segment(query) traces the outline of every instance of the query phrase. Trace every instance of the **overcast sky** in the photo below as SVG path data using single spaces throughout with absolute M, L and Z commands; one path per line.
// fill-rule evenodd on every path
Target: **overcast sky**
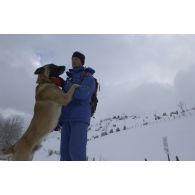
M 100 118 L 125 113 L 129 114 L 140 113 L 148 113 L 156 111 L 161 111 L 177 107 L 179 101 L 183 101 L 188 105 L 195 105 L 195 56 L 195 35 L 0 35 L 0 112 L 5 114 L 18 113 L 30 116 L 33 112 L 36 76 L 33 73 L 36 68 L 47 63 L 54 63 L 60 65 L 66 65 L 68 70 L 71 66 L 71 56 L 73 52 L 77 50 L 85 54 L 86 58 L 85 66 L 94 68 L 96 71 L 95 76 L 99 81 L 101 88 L 100 92 L 98 93 L 99 101 L 96 117 Z M 62 77 L 66 78 L 65 73 Z

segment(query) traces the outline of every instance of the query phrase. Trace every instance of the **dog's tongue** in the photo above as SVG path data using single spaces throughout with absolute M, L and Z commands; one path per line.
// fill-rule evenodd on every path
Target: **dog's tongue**
M 50 80 L 56 85 L 60 87 L 61 86 L 61 82 L 60 78 L 56 77 L 50 77 Z

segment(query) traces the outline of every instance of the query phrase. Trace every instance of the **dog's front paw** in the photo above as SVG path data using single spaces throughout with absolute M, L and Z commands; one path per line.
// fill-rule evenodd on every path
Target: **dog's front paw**
M 75 87 L 75 89 L 81 86 L 77 84 L 73 84 L 74 85 L 72 85 L 74 89 Z

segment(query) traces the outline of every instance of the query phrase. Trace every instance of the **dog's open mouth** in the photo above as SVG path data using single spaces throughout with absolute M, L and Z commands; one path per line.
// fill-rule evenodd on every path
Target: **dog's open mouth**
M 50 69 L 50 73 L 49 77 L 57 77 L 62 74 L 63 74 L 65 70 L 65 66 L 60 66 L 52 65 L 48 68 Z

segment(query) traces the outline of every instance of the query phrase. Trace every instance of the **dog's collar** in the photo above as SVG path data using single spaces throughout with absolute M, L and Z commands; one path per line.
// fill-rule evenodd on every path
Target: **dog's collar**
M 53 84 L 53 82 L 51 81 L 41 81 L 37 82 L 38 86 L 40 84 L 48 84 L 46 83 L 50 84 Z
M 36 84 L 40 85 L 48 83 L 53 84 L 52 80 L 51 82 L 49 81 L 41 81 L 43 82 L 39 82 Z

